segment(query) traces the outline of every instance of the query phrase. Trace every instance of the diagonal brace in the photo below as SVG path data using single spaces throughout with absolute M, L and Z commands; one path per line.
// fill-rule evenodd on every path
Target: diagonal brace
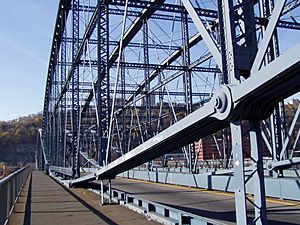
M 280 159 L 283 160 L 284 154 L 285 153 L 289 142 L 292 135 L 292 131 L 293 132 L 296 125 L 296 123 L 300 114 L 300 107 L 299 104 L 293 120 L 292 123 L 288 132 L 288 134 L 284 142 L 284 145 L 280 153 Z
M 205 26 L 199 17 L 197 13 L 189 0 L 182 0 L 182 2 L 184 6 L 189 14 L 198 30 L 202 37 L 204 41 L 214 58 L 219 68 L 223 68 L 222 65 L 222 59 L 221 54 L 215 42 L 211 37 Z
M 251 74 L 253 74 L 257 72 L 260 68 L 261 64 L 263 60 L 269 44 L 275 29 L 278 22 L 284 6 L 286 0 L 278 0 L 275 5 L 273 12 L 271 16 L 267 27 L 260 47 L 259 48 L 252 66 L 251 70 Z

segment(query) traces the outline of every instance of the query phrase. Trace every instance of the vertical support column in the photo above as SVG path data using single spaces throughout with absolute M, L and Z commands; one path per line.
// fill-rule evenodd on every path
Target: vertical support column
M 50 101 L 48 97 L 47 109 L 46 118 L 46 129 L 47 131 L 45 136 L 46 150 L 46 158 L 50 160 L 49 164 L 50 163 L 51 164 L 51 132 L 52 134 L 51 129 L 50 112 Z M 48 172 L 48 167 L 47 163 L 45 163 L 45 169 L 46 175 Z M 49 96 L 51 96 L 51 88 L 49 88 Z M 51 85 L 52 84 L 48 85 L 51 86 Z M 46 162 L 46 160 L 44 161 Z
M 235 52 L 236 48 L 234 42 L 235 34 L 236 36 L 235 29 L 235 22 L 233 16 L 231 15 L 231 11 L 233 7 L 233 3 L 232 0 L 226 1 L 227 0 L 218 1 L 219 5 L 219 11 L 218 9 L 219 14 L 220 22 L 221 47 L 222 61 L 223 68 L 222 69 L 223 73 L 222 82 L 226 84 L 227 82 L 233 84 L 238 82 L 240 74 L 236 69 L 235 56 Z
M 217 0 L 218 6 L 218 11 L 219 25 L 218 29 L 219 33 L 219 40 L 221 52 L 222 64 L 222 73 L 220 73 L 219 78 L 219 83 L 222 84 L 227 84 L 229 83 L 227 67 L 226 52 L 226 43 L 225 34 L 224 19 L 223 12 L 224 14 L 223 4 L 223 0 L 219 0 L 218 2 Z
M 277 29 L 276 27 L 273 33 L 273 36 L 268 47 L 265 60 L 265 63 L 268 63 L 273 60 L 279 56 L 279 52 L 278 39 Z M 259 2 L 260 10 L 260 14 L 262 18 L 267 19 L 271 14 L 272 9 L 274 6 L 274 0 L 260 0 Z M 261 26 L 261 31 L 264 36 L 266 26 Z
M 223 75 L 221 78 L 221 83 L 228 84 L 226 83 L 234 84 L 239 83 L 241 76 L 248 78 L 250 74 L 251 67 L 255 57 L 257 49 L 256 36 L 255 19 L 254 15 L 253 2 L 249 0 L 243 0 L 238 6 L 233 4 L 233 0 L 220 0 L 218 2 L 220 26 L 219 24 L 220 36 L 220 42 L 222 58 L 222 67 Z M 239 44 L 243 42 L 247 44 Z M 238 13 L 239 16 L 234 16 Z
M 278 104 L 275 108 L 273 113 L 271 117 L 271 122 L 272 140 L 273 145 L 272 154 L 272 159 L 276 161 L 280 161 L 280 155 L 283 145 L 282 123 L 282 112 L 280 103 L 278 103 Z
M 99 11 L 98 20 L 98 28 L 97 26 L 98 39 L 98 97 L 97 101 L 98 105 L 98 114 L 99 122 L 97 142 L 98 144 L 98 157 L 99 165 L 102 166 L 107 163 L 105 158 L 108 158 L 108 162 L 110 162 L 110 155 L 107 156 L 106 154 L 111 154 L 106 152 L 108 141 L 110 117 L 110 104 L 109 81 L 109 67 L 108 63 L 109 45 L 109 24 L 108 1 L 106 0 L 98 0 L 98 13 Z
M 249 0 L 244 0 L 236 3 L 232 0 L 220 0 L 218 2 L 220 26 L 219 25 L 222 58 L 223 74 L 221 81 L 222 84 L 235 84 L 240 83 L 242 77 L 247 78 L 251 75 L 250 72 L 256 55 L 257 49 L 256 32 L 253 2 Z M 236 214 L 237 224 L 247 224 L 247 213 L 245 183 L 253 177 L 249 176 L 245 182 L 244 166 L 243 145 L 241 123 L 240 121 L 233 121 L 231 124 L 232 146 L 234 165 L 235 193 Z M 259 205 L 256 211 L 257 218 L 254 222 L 258 224 L 266 218 L 262 209 L 264 208 L 264 186 L 263 184 L 255 194 L 255 202 Z M 257 130 L 251 132 L 251 146 L 253 149 L 253 155 L 257 160 L 260 164 L 261 151 L 259 144 L 260 137 L 257 136 Z M 261 165 L 257 164 L 259 168 L 251 175 L 255 175 L 254 182 L 256 184 L 261 183 Z M 248 200 L 252 203 L 250 199 Z
M 122 116 L 121 137 L 121 141 L 122 155 L 126 153 L 127 151 L 127 144 L 126 146 L 127 140 L 126 142 L 127 135 L 126 118 L 126 109 L 123 109 L 122 112 Z M 124 52 L 122 52 L 121 59 L 122 64 L 121 65 L 121 92 L 122 106 L 124 106 L 125 105 L 126 97 L 125 93 L 126 89 L 125 74 L 125 67 L 123 63 L 125 63 L 125 56 Z
M 151 94 L 147 93 L 150 89 L 149 70 L 148 66 L 149 64 L 149 55 L 148 40 L 149 42 L 148 35 L 148 24 L 146 18 L 143 22 L 143 41 L 144 59 L 145 69 L 144 69 L 145 89 L 146 95 L 145 99 L 145 103 L 144 105 L 146 109 L 146 123 L 147 123 L 146 127 L 146 131 L 145 140 L 149 139 L 153 134 L 152 135 L 152 130 L 151 119 L 152 121 L 151 114 L 151 109 L 152 103 Z
M 163 126 L 163 108 L 164 108 L 163 101 L 164 97 L 163 90 L 164 90 L 161 84 L 162 84 L 162 72 L 159 72 L 158 77 L 158 82 L 160 86 L 159 89 L 159 99 L 158 103 L 159 107 L 159 113 L 157 123 L 157 127 L 156 132 L 158 133 L 162 130 Z M 166 155 L 165 155 L 161 157 L 161 163 L 162 167 L 166 166 L 167 163 L 166 159 Z
M 56 72 L 55 59 L 56 55 L 52 55 L 53 58 L 51 68 L 51 92 L 50 96 L 51 96 L 50 100 L 49 109 L 49 114 L 50 134 L 50 153 L 51 165 L 55 165 L 56 163 L 56 141 L 55 136 L 56 138 L 55 119 L 55 110 L 54 106 L 56 97 L 56 91 L 55 93 L 56 87 Z
M 35 168 L 36 170 L 40 170 L 41 160 L 40 156 L 41 154 L 40 143 L 39 139 L 40 141 L 39 135 L 40 137 L 40 133 L 38 132 L 36 140 L 36 145 L 35 160 Z
M 66 30 L 65 30 L 63 31 L 62 32 L 61 51 L 61 92 L 62 96 L 60 104 L 60 114 L 61 112 L 60 119 L 61 132 L 60 141 L 60 153 L 62 158 L 61 161 L 61 165 L 66 168 L 66 133 L 65 129 L 66 119 L 66 93 L 63 93 L 63 90 L 64 84 L 66 80 L 66 51 L 67 39 Z M 65 27 L 62 25 L 67 22 L 65 16 L 62 20 L 62 21 L 61 27 Z
M 188 68 L 190 64 L 190 60 L 189 41 L 189 36 L 188 23 L 187 12 L 183 11 L 181 14 L 181 20 L 182 40 L 182 44 L 183 48 L 182 55 L 182 63 L 185 69 L 183 76 L 183 84 L 185 103 L 185 114 L 188 115 L 192 112 L 192 87 L 191 76 L 191 72 Z M 195 156 L 194 148 L 194 144 L 191 144 L 187 146 L 188 156 L 189 157 L 188 162 L 189 168 L 189 172 L 192 172 L 193 166 L 193 156 Z
M 55 120 L 55 115 L 54 117 L 55 112 L 53 106 L 52 108 L 53 103 L 51 106 L 52 111 L 53 110 L 50 115 L 51 137 L 51 165 L 56 165 L 56 142 L 55 135 L 56 137 Z M 55 94 L 56 93 L 52 92 L 52 98 L 55 99 Z M 54 101 L 52 100 L 51 100 L 52 102 Z M 55 84 L 55 79 L 54 82 Z
M 159 89 L 159 103 L 161 104 L 163 101 L 164 96 L 163 89 L 162 84 L 161 86 L 162 80 L 162 74 L 163 73 L 159 72 L 158 77 L 158 83 L 161 85 Z
M 239 121 L 234 121 L 230 123 L 232 124 L 231 125 L 232 147 L 234 164 L 234 171 L 235 193 L 235 197 L 236 219 L 236 223 L 240 225 L 246 225 L 247 223 L 247 215 L 246 196 L 245 185 L 244 176 L 245 178 L 244 169 L 244 159 L 243 152 L 242 135 L 241 122 Z
M 223 166 L 224 168 L 228 168 L 229 160 L 228 161 L 229 157 L 227 157 L 231 154 L 229 154 L 228 141 L 228 133 L 227 128 L 224 128 L 222 131 L 223 151 Z
M 72 64 L 73 68 L 72 81 L 72 174 L 73 178 L 77 178 L 80 176 L 79 153 L 78 144 L 79 138 L 78 140 L 79 130 L 79 67 L 76 63 L 76 56 L 78 52 L 79 46 L 79 0 L 72 0 L 72 10 L 73 22 L 72 27 L 73 25 L 72 44 Z
M 103 207 L 104 203 L 104 189 L 103 180 L 101 180 L 100 187 L 100 203 Z
M 255 217 L 254 222 L 258 225 L 267 224 L 267 215 L 265 195 L 264 173 L 263 162 L 263 156 L 262 141 L 260 127 L 260 122 L 258 121 L 250 121 L 250 138 L 251 152 L 251 156 L 254 161 L 254 168 L 252 180 L 254 188 L 253 187 L 254 193 L 254 197 Z
M 48 154 L 48 134 L 49 136 L 48 131 L 48 107 L 49 109 L 48 104 L 48 102 L 46 102 L 46 104 L 47 106 L 45 110 L 46 110 L 45 115 L 43 119 L 44 120 L 43 123 L 42 138 L 44 143 L 45 153 L 47 156 Z
M 55 165 L 58 166 L 60 165 L 60 147 L 59 142 L 60 138 L 59 119 L 59 112 L 58 105 L 56 108 L 57 99 L 58 101 L 59 91 L 59 63 L 58 65 L 59 59 L 59 47 L 56 41 L 55 46 L 55 55 L 54 53 L 55 60 L 55 64 L 54 69 L 55 67 L 54 75 L 55 79 L 54 84 L 55 82 L 54 89 L 54 105 L 53 109 L 54 125 L 54 132 L 55 130 L 54 137 L 54 142 L 55 150 L 54 148 L 55 156 Z
M 191 76 L 191 72 L 188 68 L 190 64 L 190 60 L 189 41 L 189 34 L 188 25 L 187 12 L 182 12 L 181 17 L 182 40 L 183 51 L 182 52 L 182 62 L 185 69 L 183 77 L 183 84 L 185 100 L 185 107 L 186 115 L 190 114 L 192 111 L 192 87 Z
M 108 188 L 109 202 L 109 204 L 111 204 L 111 200 L 112 196 L 111 191 L 111 181 L 109 178 Z
M 39 139 L 40 156 L 40 169 L 38 170 L 43 171 L 45 170 L 45 160 L 43 152 L 44 148 L 43 143 L 44 145 L 45 141 L 43 138 L 43 133 L 41 132 L 40 131 L 38 137 Z
M 145 102 L 144 105 L 146 113 L 146 122 L 145 131 L 144 140 L 148 140 L 151 136 L 153 136 L 152 132 L 152 128 L 151 119 L 152 121 L 151 114 L 151 96 L 148 92 L 150 89 L 149 70 L 148 66 L 149 64 L 149 51 L 148 44 L 149 40 L 148 35 L 148 26 L 147 19 L 143 19 L 143 41 L 144 59 L 145 69 L 144 69 L 145 89 L 146 95 L 144 99 Z M 152 161 L 148 161 L 148 169 L 150 169 L 152 164 Z
M 284 135 L 285 124 L 284 117 L 283 102 L 279 102 L 275 107 L 274 111 L 270 119 L 271 124 L 272 140 L 273 145 L 272 148 L 272 159 L 276 161 L 280 161 L 280 153 L 282 149 L 283 145 Z M 279 52 L 278 39 L 277 29 L 275 28 L 272 38 L 268 47 L 265 59 L 265 63 L 269 63 L 279 56 Z M 261 17 L 266 19 L 270 16 L 272 8 L 274 7 L 274 0 L 259 0 L 260 11 Z M 282 171 L 279 171 L 279 175 L 273 171 L 273 176 L 282 176 Z M 261 31 L 263 36 L 265 32 L 266 27 L 262 25 Z

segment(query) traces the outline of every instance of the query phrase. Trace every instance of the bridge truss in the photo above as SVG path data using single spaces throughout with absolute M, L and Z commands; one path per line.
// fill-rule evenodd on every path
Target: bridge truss
M 232 168 L 234 173 L 237 217 L 237 224 L 247 224 L 247 201 L 251 202 L 255 210 L 254 224 L 265 224 L 267 220 L 265 196 L 264 173 L 266 166 L 278 177 L 283 169 L 299 163 L 297 152 L 300 133 L 298 119 L 300 108 L 296 109 L 290 122 L 286 121 L 285 99 L 297 93 L 300 89 L 299 62 L 300 43 L 299 0 L 224 0 L 216 1 L 162 0 L 140 1 L 122 0 L 60 0 L 54 32 L 47 77 L 43 116 L 43 128 L 39 131 L 38 140 L 37 163 L 39 168 L 54 167 L 73 178 L 73 183 L 99 179 L 113 179 L 117 174 L 146 163 L 153 166 L 159 157 L 166 163 L 164 155 L 176 151 L 182 154 L 189 172 L 196 173 L 199 162 L 199 151 L 194 143 L 209 136 L 218 147 L 218 159 L 224 168 Z M 247 198 L 245 186 L 251 180 L 254 186 L 254 201 Z M 85 176 L 80 176 L 80 167 L 94 167 L 96 172 Z M 251 171 L 245 175 L 245 157 L 252 161 L 246 169 Z M 264 164 L 264 157 L 270 158 L 270 164 Z

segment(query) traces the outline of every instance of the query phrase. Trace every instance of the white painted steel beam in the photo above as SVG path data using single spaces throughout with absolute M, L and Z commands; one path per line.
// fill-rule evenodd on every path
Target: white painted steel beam
M 284 159 L 284 155 L 286 151 L 287 147 L 293 132 L 296 125 L 296 123 L 298 120 L 298 118 L 300 114 L 300 108 L 298 104 L 297 110 L 295 114 L 291 125 L 286 138 L 285 138 L 283 147 L 280 153 L 280 159 L 282 160 Z
M 269 44 L 272 37 L 277 24 L 284 6 L 286 0 L 277 0 L 275 4 L 275 6 L 271 16 L 269 20 L 268 25 L 265 31 L 264 36 L 262 40 L 262 42 L 259 48 L 256 56 L 251 69 L 251 74 L 257 73 L 256 72 L 259 70 L 263 60 Z
M 300 89 L 300 56 L 296 53 L 300 52 L 300 43 L 297 46 L 275 60 L 242 83 L 234 86 L 225 86 L 220 90 L 215 93 L 211 101 L 178 122 L 116 160 L 104 167 L 100 169 L 94 174 L 72 181 L 73 184 L 84 181 L 100 178 L 100 179 L 113 178 L 118 174 L 150 160 L 165 154 L 177 148 L 185 145 L 195 140 L 213 133 L 229 125 L 229 121 L 237 118 L 244 119 L 251 119 L 250 116 L 267 116 L 268 108 L 272 109 L 274 103 L 292 94 Z M 267 115 L 254 115 L 262 113 Z
M 208 48 L 216 62 L 219 68 L 222 69 L 222 59 L 221 54 L 215 42 L 211 37 L 205 26 L 199 17 L 197 13 L 189 0 L 182 0 L 182 2 L 198 30 Z

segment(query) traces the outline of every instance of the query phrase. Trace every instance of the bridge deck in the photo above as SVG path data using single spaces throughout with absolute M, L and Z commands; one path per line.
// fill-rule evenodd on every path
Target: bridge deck
M 117 205 L 113 205 L 99 206 L 99 197 L 94 193 L 79 188 L 71 191 L 64 187 L 48 176 L 40 172 L 32 172 L 32 177 L 29 183 L 26 207 L 24 207 L 24 199 L 22 200 L 21 207 L 17 205 L 10 224 L 42 225 L 53 224 L 59 225 L 61 224 L 65 225 L 72 224 L 82 225 L 117 224 L 131 225 L 138 224 L 153 225 L 158 224 L 153 221 L 149 221 L 143 216 L 121 206 Z M 24 214 L 25 209 L 25 217 L 16 216 L 16 214 Z
M 201 216 L 216 220 L 226 224 L 235 224 L 235 209 L 234 196 L 232 193 L 228 193 L 213 191 L 208 191 L 201 189 L 191 188 L 172 185 L 160 184 L 121 178 L 118 178 L 112 181 L 112 188 L 132 194 L 148 200 L 156 202 L 185 211 Z M 300 203 L 293 201 L 283 201 L 275 199 L 267 199 L 268 219 L 268 224 L 280 225 L 283 224 L 287 225 L 296 224 L 300 224 Z M 248 210 L 249 217 L 254 216 L 253 210 Z M 253 206 L 248 205 L 248 209 L 253 209 Z

